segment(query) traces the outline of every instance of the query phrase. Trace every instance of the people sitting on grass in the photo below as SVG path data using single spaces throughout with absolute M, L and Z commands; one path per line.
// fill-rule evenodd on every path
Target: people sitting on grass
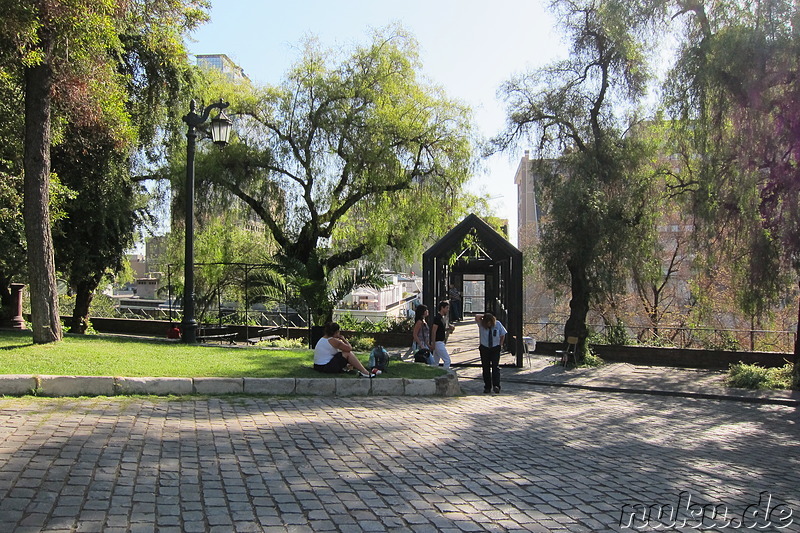
M 314 350 L 314 370 L 325 373 L 339 373 L 353 369 L 357 370 L 362 377 L 373 377 L 381 373 L 376 370 L 370 373 L 353 353 L 353 349 L 341 332 L 339 324 L 330 322 L 325 325 L 324 335 L 317 343 Z

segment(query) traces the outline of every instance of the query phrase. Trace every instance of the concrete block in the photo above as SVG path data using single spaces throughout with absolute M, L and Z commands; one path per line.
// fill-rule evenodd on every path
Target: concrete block
M 370 394 L 371 384 L 379 379 L 377 378 L 355 378 L 350 377 L 346 378 L 335 378 L 336 386 L 336 396 L 365 396 Z
M 197 394 L 213 395 L 236 394 L 242 394 L 244 390 L 243 382 L 243 378 L 201 377 L 203 378 L 193 378 L 194 386 L 194 392 Z
M 432 396 L 437 394 L 437 388 L 435 380 L 431 379 L 411 379 L 406 381 L 405 386 L 405 395 L 410 396 Z
M 193 387 L 192 378 L 162 377 L 118 377 L 116 380 L 116 388 L 117 394 L 134 394 L 157 395 L 187 395 L 193 393 Z
M 244 394 L 274 395 L 289 395 L 295 393 L 296 382 L 296 378 L 244 378 Z
M 39 376 L 39 382 L 38 393 L 43 396 L 51 396 L 55 397 L 66 396 L 95 396 L 102 395 L 109 396 L 114 395 L 114 377 L 90 376 L 46 376 Z
M 401 378 L 386 378 L 381 377 L 377 378 L 373 378 L 372 389 L 372 395 L 401 396 L 405 394 L 405 385 L 409 380 Z
M 448 374 L 435 378 L 436 390 L 436 394 L 440 396 L 456 396 L 462 393 L 456 372 L 449 372 Z
M 32 394 L 35 390 L 37 386 L 35 376 L 31 375 L 0 375 L 0 395 L 12 395 L 14 396 Z
M 297 378 L 296 381 L 295 394 L 301 395 L 324 396 L 333 396 L 336 392 L 336 378 Z

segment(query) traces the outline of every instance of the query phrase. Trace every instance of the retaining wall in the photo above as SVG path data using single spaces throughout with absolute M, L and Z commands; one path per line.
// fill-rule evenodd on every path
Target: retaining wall
M 171 325 L 170 321 L 95 317 L 91 319 L 92 325 L 97 332 L 148 336 L 165 338 Z M 378 332 L 358 334 L 374 338 L 377 344 L 393 347 L 411 345 L 411 333 L 390 333 Z M 249 337 L 254 337 L 258 331 L 268 328 L 261 326 L 225 325 L 229 330 L 237 333 L 236 340 L 243 342 Z M 307 339 L 309 334 L 309 328 L 281 328 L 280 335 L 289 338 Z M 353 336 L 353 332 L 344 331 L 346 336 Z
M 679 348 L 635 346 L 603 345 L 593 344 L 590 349 L 603 359 L 610 362 L 623 362 L 639 365 L 662 366 L 711 369 L 727 369 L 732 364 L 740 362 L 751 364 L 758 364 L 765 367 L 779 367 L 785 365 L 787 361 L 794 362 L 794 354 L 775 352 L 752 352 L 711 350 Z M 555 355 L 555 351 L 565 349 L 565 343 L 537 342 L 535 354 Z
M 144 395 L 227 395 L 231 394 L 260 395 L 369 396 L 454 396 L 462 394 L 455 372 L 432 379 L 381 378 L 361 379 L 351 377 L 333 378 L 213 378 L 124 377 L 90 376 L 13 375 L 0 375 L 0 396 L 34 395 L 52 397 L 77 396 L 108 396 L 137 394 Z

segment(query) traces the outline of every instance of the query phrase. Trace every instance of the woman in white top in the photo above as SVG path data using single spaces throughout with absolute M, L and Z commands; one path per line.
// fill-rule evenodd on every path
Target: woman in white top
M 497 320 L 491 313 L 475 314 L 475 319 L 479 328 L 479 346 L 484 384 L 484 393 L 488 393 L 492 390 L 496 393 L 500 393 L 500 379 L 499 362 L 501 350 L 507 332 L 501 322 Z
M 352 353 L 352 347 L 347 341 L 341 333 L 339 325 L 334 322 L 330 322 L 325 325 L 325 334 L 316 344 L 314 352 L 314 369 L 320 372 L 327 373 L 339 373 L 344 371 L 349 368 L 356 368 L 362 377 L 372 377 L 377 374 L 370 374 L 356 356 Z

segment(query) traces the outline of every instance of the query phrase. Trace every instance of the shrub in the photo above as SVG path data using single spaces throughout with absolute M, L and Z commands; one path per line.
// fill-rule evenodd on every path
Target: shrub
M 628 334 L 627 326 L 619 319 L 616 323 L 608 325 L 605 330 L 606 343 L 610 345 L 622 345 L 622 346 L 631 344 L 631 340 Z
M 792 380 L 792 364 L 787 362 L 787 364 L 778 368 L 765 368 L 755 364 L 747 364 L 740 362 L 735 364 L 731 364 L 726 380 L 726 384 L 730 387 L 750 389 L 790 389 Z
M 584 359 L 580 366 L 583 367 L 597 367 L 601 366 L 606 363 L 604 360 L 590 350 L 587 350 L 584 355 Z
M 261 341 L 257 343 L 257 346 L 262 346 L 284 348 L 290 349 L 297 348 L 306 348 L 306 340 L 299 338 L 280 338 L 280 339 L 265 341 Z
M 703 339 L 702 344 L 705 349 L 723 351 L 737 351 L 741 349 L 740 341 L 734 337 L 729 331 L 716 331 L 715 334 L 705 339 Z
M 375 344 L 375 339 L 372 337 L 363 336 L 359 335 L 355 335 L 347 341 L 352 345 L 354 351 L 371 351 Z
M 414 325 L 414 318 L 404 318 L 393 321 L 390 321 L 387 326 L 387 332 L 392 333 L 408 333 L 409 335 L 412 333 Z

